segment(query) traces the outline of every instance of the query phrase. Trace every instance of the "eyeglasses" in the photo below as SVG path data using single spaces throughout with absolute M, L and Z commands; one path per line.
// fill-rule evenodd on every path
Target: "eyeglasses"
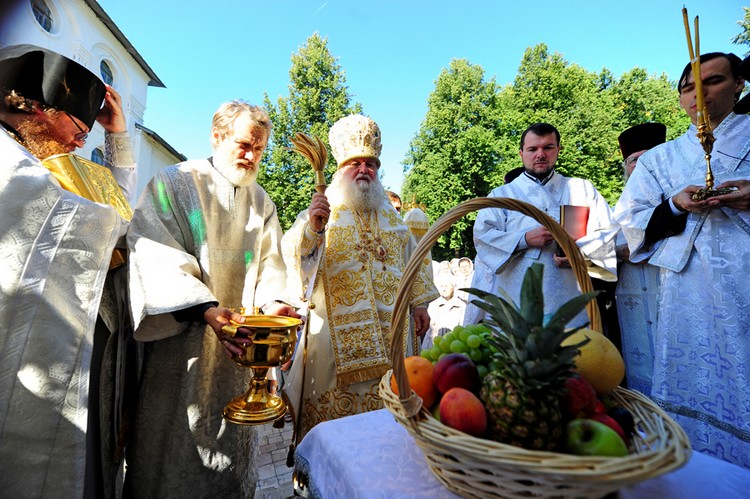
M 625 165 L 629 167 L 637 162 L 639 158 L 637 157 L 630 157 L 625 160 Z
M 78 129 L 80 132 L 75 135 L 75 140 L 83 142 L 85 142 L 88 136 L 88 132 L 85 132 L 72 116 L 67 112 L 64 112 L 64 113 Z

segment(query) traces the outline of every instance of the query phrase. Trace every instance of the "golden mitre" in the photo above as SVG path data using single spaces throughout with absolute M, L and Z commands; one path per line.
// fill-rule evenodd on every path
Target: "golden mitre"
M 355 114 L 347 116 L 334 123 L 329 132 L 329 144 L 339 167 L 347 161 L 356 158 L 374 158 L 380 166 L 379 157 L 382 149 L 380 128 L 373 120 L 362 115 Z

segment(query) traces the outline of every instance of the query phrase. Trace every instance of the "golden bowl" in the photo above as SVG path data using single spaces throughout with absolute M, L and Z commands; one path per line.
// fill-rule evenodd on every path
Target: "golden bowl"
M 233 357 L 233 361 L 243 367 L 253 369 L 253 377 L 246 393 L 235 398 L 224 407 L 223 416 L 226 420 L 238 424 L 258 425 L 272 422 L 284 416 L 287 409 L 282 399 L 268 391 L 267 375 L 268 369 L 280 366 L 290 360 L 293 354 L 297 338 L 297 330 L 303 321 L 297 318 L 269 315 L 246 315 L 243 323 L 232 322 L 222 330 L 230 335 L 245 338 L 250 341 L 245 347 L 245 354 Z

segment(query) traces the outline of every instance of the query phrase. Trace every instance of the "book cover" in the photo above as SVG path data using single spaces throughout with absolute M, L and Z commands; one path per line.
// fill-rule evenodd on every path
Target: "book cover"
M 590 209 L 588 206 L 564 205 L 560 205 L 560 224 L 573 239 L 577 240 L 586 235 L 587 226 Z M 565 256 L 558 244 L 557 253 L 558 256 Z

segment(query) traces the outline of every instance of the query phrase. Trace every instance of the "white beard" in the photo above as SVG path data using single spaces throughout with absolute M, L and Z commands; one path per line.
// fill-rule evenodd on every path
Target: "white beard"
M 220 174 L 226 178 L 231 184 L 237 187 L 245 187 L 255 184 L 258 174 L 258 169 L 250 170 L 238 167 L 233 164 L 228 164 L 218 161 L 214 157 L 214 166 Z
M 374 211 L 382 205 L 386 198 L 385 191 L 378 177 L 370 181 L 358 180 L 352 181 L 337 171 L 334 176 L 329 186 L 326 190 L 326 195 L 331 206 L 344 206 L 348 208 L 359 212 Z

